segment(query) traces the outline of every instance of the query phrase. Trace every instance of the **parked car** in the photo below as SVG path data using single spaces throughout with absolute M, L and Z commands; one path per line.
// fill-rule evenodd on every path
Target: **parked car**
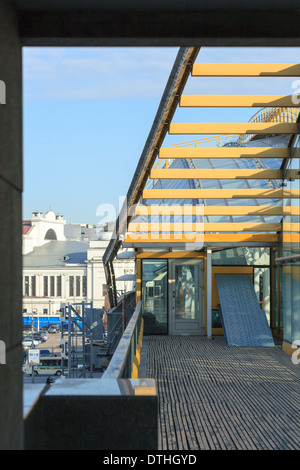
M 46 341 L 46 339 L 44 339 L 44 337 L 39 333 L 34 333 L 32 334 L 33 333 L 29 334 L 26 336 L 31 337 L 33 336 L 33 338 L 41 343 Z
M 48 338 L 48 332 L 46 331 L 40 331 L 40 334 L 44 341 L 45 342 Z
M 30 337 L 32 336 L 28 336 L 24 338 L 22 342 L 23 347 L 32 347 L 32 344 L 34 347 L 39 345 L 40 343 L 39 341 L 34 338 Z
M 60 326 L 54 325 L 53 325 L 48 329 L 48 333 L 52 334 L 57 333 L 59 333 L 61 331 L 59 327 Z
M 34 332 L 36 331 L 36 328 L 31 326 L 32 325 L 24 325 L 23 328 L 23 333 L 35 331 Z

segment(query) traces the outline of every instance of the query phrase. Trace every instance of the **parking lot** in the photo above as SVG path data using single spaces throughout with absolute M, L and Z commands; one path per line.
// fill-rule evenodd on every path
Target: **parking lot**
M 60 361 L 61 349 L 60 345 L 61 339 L 61 332 L 56 333 L 48 333 L 47 340 L 35 346 L 35 349 L 45 350 L 50 352 L 50 357 L 51 355 L 54 359 L 55 355 Z M 29 383 L 45 383 L 49 375 L 54 376 L 56 371 L 54 369 L 53 373 L 46 375 L 44 370 L 44 374 L 40 373 L 32 379 L 31 373 L 26 373 L 27 371 L 23 373 L 24 384 Z M 93 377 L 98 378 L 102 376 L 102 371 L 93 371 Z M 24 338 L 29 335 L 31 335 L 31 331 L 27 329 L 23 334 Z M 45 360 L 49 361 L 44 352 L 44 361 L 41 360 L 44 364 L 40 364 L 44 367 L 45 366 Z M 26 354 L 24 354 L 24 367 L 26 363 Z M 36 329 L 33 333 L 38 333 Z M 59 378 L 60 377 L 55 377 L 55 380 Z M 31 349 L 31 345 L 27 349 Z
M 59 354 L 61 351 L 60 346 L 61 334 L 60 332 L 58 333 L 53 333 L 55 334 L 48 333 L 48 339 L 44 342 L 40 343 L 40 344 L 35 346 L 36 349 L 45 349 L 49 350 L 51 354 Z M 31 333 L 27 332 L 24 332 L 24 337 Z M 34 332 L 37 333 L 37 331 Z
M 45 350 L 49 350 L 51 355 L 55 356 L 55 355 L 59 356 L 61 351 L 60 344 L 61 337 L 61 333 L 59 332 L 54 334 L 48 333 L 47 340 L 35 346 L 35 349 Z M 48 376 L 46 375 L 35 376 L 33 380 L 31 375 L 27 373 L 23 373 L 23 378 L 24 384 L 29 383 L 46 383 Z M 31 332 L 27 330 L 28 331 L 23 331 L 23 337 L 25 338 L 26 336 L 31 334 Z M 36 329 L 35 333 L 38 333 Z M 24 360 L 26 357 L 24 354 Z

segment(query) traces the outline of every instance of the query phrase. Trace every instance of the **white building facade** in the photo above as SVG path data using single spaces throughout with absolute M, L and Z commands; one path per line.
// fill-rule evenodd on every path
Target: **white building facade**
M 111 237 L 111 233 L 94 229 L 85 230 L 86 226 L 82 225 L 79 239 L 77 225 L 73 231 L 71 226 L 66 226 L 66 222 L 62 216 L 57 216 L 50 211 L 44 215 L 40 213 L 34 213 L 31 221 L 24 221 L 23 226 L 23 315 L 32 317 L 32 315 L 40 317 L 47 316 L 58 316 L 61 304 L 78 304 L 84 302 L 93 302 L 94 308 L 108 307 L 106 280 L 103 265 L 102 258 Z M 118 290 L 127 292 L 133 289 L 134 280 L 117 280 L 129 274 L 134 277 L 134 258 L 125 257 L 116 261 L 114 266 Z M 73 232 L 77 235 L 76 239 L 69 235 Z M 64 234 L 69 233 L 67 238 Z

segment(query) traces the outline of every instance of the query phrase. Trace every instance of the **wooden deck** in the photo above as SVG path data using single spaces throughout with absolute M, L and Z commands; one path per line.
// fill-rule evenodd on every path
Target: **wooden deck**
M 147 376 L 156 379 L 159 393 L 159 450 L 254 449 L 260 450 L 275 449 L 300 449 L 300 434 L 298 429 L 300 420 L 300 366 L 293 365 L 290 357 L 277 348 L 228 347 L 223 337 L 217 337 L 210 341 L 201 336 L 148 336 Z

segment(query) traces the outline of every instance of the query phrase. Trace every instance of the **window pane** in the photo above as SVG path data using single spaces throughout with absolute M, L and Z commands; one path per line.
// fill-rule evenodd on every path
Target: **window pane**
M 74 276 L 70 276 L 69 279 L 69 296 L 72 297 L 74 296 Z
M 87 277 L 85 276 L 83 276 L 82 281 L 82 296 L 85 297 L 87 296 Z
M 57 276 L 57 297 L 61 297 L 62 296 L 61 287 L 61 280 L 62 280 L 61 276 Z
M 31 279 L 31 293 L 32 297 L 35 297 L 36 295 L 36 276 L 32 276 Z
M 50 296 L 53 297 L 55 296 L 55 278 L 56 277 L 52 276 L 50 278 Z
M 29 295 L 29 276 L 25 276 L 25 296 L 28 297 Z
M 80 295 L 80 276 L 76 276 L 76 296 L 79 297 Z
M 167 261 L 151 260 L 144 260 L 142 264 L 142 295 L 143 303 L 142 307 L 144 322 L 144 329 L 145 335 L 152 334 L 167 334 L 168 330 L 167 319 L 167 302 L 168 298 L 167 293 Z
M 196 308 L 195 304 L 196 298 L 196 292 L 197 278 L 196 271 L 198 268 L 198 266 L 191 265 L 175 266 L 175 319 L 196 319 Z
M 48 276 L 44 276 L 44 297 L 48 297 Z

